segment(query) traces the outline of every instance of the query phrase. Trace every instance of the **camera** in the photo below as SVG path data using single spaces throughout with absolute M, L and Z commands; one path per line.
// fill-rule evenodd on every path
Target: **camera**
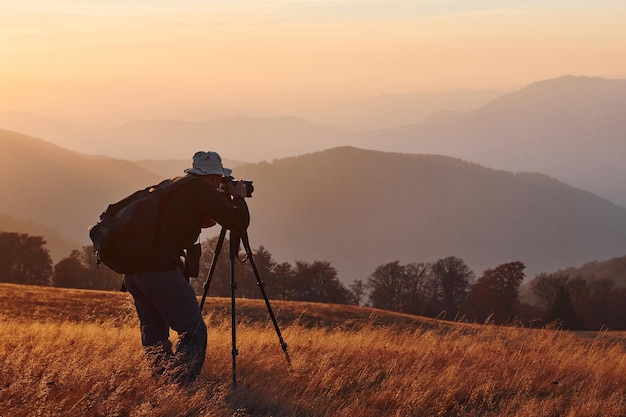
M 239 182 L 245 183 L 246 193 L 246 197 L 252 197 L 252 193 L 254 190 L 253 181 L 249 180 L 237 180 L 231 176 L 226 177 L 222 177 L 218 190 L 223 193 L 230 196 L 229 182 L 233 187 Z

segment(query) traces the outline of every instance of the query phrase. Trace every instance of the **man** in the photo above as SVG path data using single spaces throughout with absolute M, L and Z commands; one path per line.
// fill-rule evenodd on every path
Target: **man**
M 187 176 L 183 178 L 185 182 L 163 197 L 160 206 L 155 244 L 148 267 L 141 273 L 124 275 L 124 284 L 133 297 L 140 322 L 142 341 L 151 370 L 155 376 L 164 375 L 177 383 L 184 385 L 194 381 L 200 373 L 204 360 L 207 343 L 207 329 L 202 317 L 195 293 L 183 273 L 180 256 L 184 249 L 191 248 L 197 240 L 202 227 L 209 227 L 217 223 L 230 230 L 245 231 L 249 224 L 249 212 L 245 201 L 246 187 L 244 183 L 228 184 L 230 196 L 218 190 L 222 177 L 229 176 L 232 171 L 222 166 L 221 158 L 216 152 L 200 152 L 194 154 L 192 168 L 184 170 Z M 175 352 L 169 339 L 169 328 L 178 333 L 179 337 Z

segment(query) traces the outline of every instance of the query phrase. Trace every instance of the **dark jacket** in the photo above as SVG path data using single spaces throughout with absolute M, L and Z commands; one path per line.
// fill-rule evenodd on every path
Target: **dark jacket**
M 150 270 L 168 269 L 179 264 L 179 257 L 183 249 L 192 247 L 197 240 L 205 219 L 209 217 L 228 230 L 245 231 L 249 224 L 250 218 L 248 208 L 243 197 L 231 197 L 213 188 L 200 177 L 191 175 L 193 178 L 170 193 L 163 197 L 159 209 L 158 226 L 155 241 L 155 248 L 150 263 Z

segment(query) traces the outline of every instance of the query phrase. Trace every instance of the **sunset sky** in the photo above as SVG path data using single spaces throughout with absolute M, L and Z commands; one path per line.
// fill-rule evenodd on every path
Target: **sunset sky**
M 186 110 L 208 106 L 267 107 L 282 111 L 299 102 L 340 97 L 460 89 L 516 89 L 533 82 L 568 74 L 626 79 L 626 3 L 622 0 L 505 1 L 501 0 L 276 0 L 272 1 L 234 0 L 24 0 L 0 2 L 0 110 L 27 110 L 53 115 L 82 116 L 119 111 L 148 115 L 175 109 Z

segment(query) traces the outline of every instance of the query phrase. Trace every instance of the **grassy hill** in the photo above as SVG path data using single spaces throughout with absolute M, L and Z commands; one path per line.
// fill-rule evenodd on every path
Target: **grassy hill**
M 0 285 L 0 375 L 0 416 L 236 416 L 241 417 L 264 416 L 373 416 L 622 416 L 626 414 L 626 370 L 624 340 L 621 334 L 578 334 L 548 329 L 536 330 L 439 322 L 357 307 L 273 302 L 293 364 L 288 367 L 261 301 L 237 300 L 241 310 L 238 326 L 237 387 L 231 383 L 231 333 L 227 299 L 209 299 L 204 315 L 209 327 L 209 346 L 202 374 L 193 387 L 184 389 L 151 379 L 145 365 L 131 301 L 128 294 L 9 285 Z
M 105 323 L 109 322 L 122 323 L 134 322 L 134 307 L 129 293 L 30 286 L 0 283 L 0 315 L 8 319 L 22 319 L 51 322 L 86 322 Z M 274 312 L 279 323 L 284 326 L 295 324 L 310 327 L 360 329 L 366 326 L 381 326 L 411 331 L 423 328 L 449 326 L 449 323 L 420 317 L 380 310 L 347 305 L 336 305 L 302 302 L 270 300 Z M 237 301 L 237 315 L 247 322 L 265 322 L 269 320 L 268 311 L 263 299 L 242 299 Z M 230 316 L 230 298 L 208 297 L 203 312 L 206 316 Z

